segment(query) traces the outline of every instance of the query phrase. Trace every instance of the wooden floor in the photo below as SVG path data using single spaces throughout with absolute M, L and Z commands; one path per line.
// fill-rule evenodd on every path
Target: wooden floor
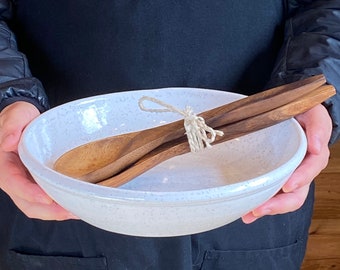
M 339 142 L 331 148 L 331 156 L 329 166 L 316 178 L 316 197 L 314 213 L 312 224 L 310 230 L 310 235 L 305 259 L 302 270 L 340 270 L 340 142 Z

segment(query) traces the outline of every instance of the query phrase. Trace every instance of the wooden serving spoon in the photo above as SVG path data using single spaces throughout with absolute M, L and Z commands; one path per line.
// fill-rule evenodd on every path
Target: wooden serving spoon
M 149 129 L 111 137 L 96 141 L 80 146 L 65 153 L 56 161 L 54 167 L 57 171 L 69 176 L 91 182 L 96 182 L 100 181 L 118 173 L 164 143 L 183 137 L 184 134 L 183 119 L 169 124 Z M 274 88 L 242 99 L 204 112 L 198 115 L 202 116 L 210 127 L 214 128 L 236 122 L 274 109 L 289 103 L 293 101 L 326 83 L 323 74 L 293 83 Z

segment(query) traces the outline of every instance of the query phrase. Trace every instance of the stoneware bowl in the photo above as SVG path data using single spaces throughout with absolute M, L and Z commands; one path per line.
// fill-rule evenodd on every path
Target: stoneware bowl
M 177 113 L 153 113 L 141 111 L 137 102 L 144 95 L 157 98 L 180 109 L 190 105 L 196 113 L 239 99 L 241 95 L 214 90 L 183 88 L 166 88 L 161 89 L 134 91 L 103 95 L 77 100 L 54 108 L 44 113 L 32 122 L 25 130 L 19 146 L 20 157 L 36 181 L 56 202 L 76 215 L 85 222 L 108 231 L 130 235 L 159 237 L 191 234 L 210 230 L 232 222 L 261 204 L 278 192 L 287 179 L 301 162 L 306 152 L 306 139 L 303 131 L 297 122 L 292 119 L 262 130 L 212 147 L 197 154 L 190 153 L 173 158 L 155 167 L 139 177 L 119 188 L 110 188 L 84 182 L 63 175 L 52 170 L 54 161 L 66 151 L 85 143 L 106 137 L 152 127 L 182 118 Z M 151 103 L 146 106 L 157 107 Z

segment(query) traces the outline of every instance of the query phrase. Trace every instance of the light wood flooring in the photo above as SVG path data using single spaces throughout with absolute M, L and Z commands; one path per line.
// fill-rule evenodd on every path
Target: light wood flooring
M 331 154 L 330 161 L 327 168 L 316 178 L 316 197 L 313 220 L 310 230 L 310 235 L 305 259 L 302 270 L 340 270 L 340 142 L 331 147 Z

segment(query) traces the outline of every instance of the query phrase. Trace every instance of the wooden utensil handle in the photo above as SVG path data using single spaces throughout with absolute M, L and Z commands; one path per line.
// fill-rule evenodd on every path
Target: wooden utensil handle
M 334 87 L 330 85 L 324 85 L 300 98 L 290 103 L 265 113 L 228 125 L 220 127 L 218 128 L 224 132 L 224 136 L 220 137 L 216 139 L 215 143 L 219 143 L 262 129 L 273 125 L 296 116 L 303 113 L 321 103 L 326 100 L 332 96 L 336 93 Z
M 291 118 L 306 111 L 323 102 L 332 96 L 336 93 L 334 87 L 330 85 L 326 85 L 318 88 L 290 103 L 268 112 L 228 125 L 223 126 L 218 129 L 225 131 L 225 136 L 219 138 L 215 143 L 219 143 L 257 131 Z M 169 158 L 189 152 L 189 146 L 185 136 L 174 141 L 168 142 L 153 150 L 127 169 L 116 175 L 110 178 L 100 182 L 98 184 L 111 187 L 117 187 L 129 181 Z
M 306 79 L 273 88 L 247 97 L 215 108 L 201 113 L 199 116 L 203 117 L 208 125 L 214 128 L 241 120 L 261 114 L 294 101 L 300 97 L 325 84 L 326 82 L 324 75 L 316 75 L 318 76 L 313 76 Z

